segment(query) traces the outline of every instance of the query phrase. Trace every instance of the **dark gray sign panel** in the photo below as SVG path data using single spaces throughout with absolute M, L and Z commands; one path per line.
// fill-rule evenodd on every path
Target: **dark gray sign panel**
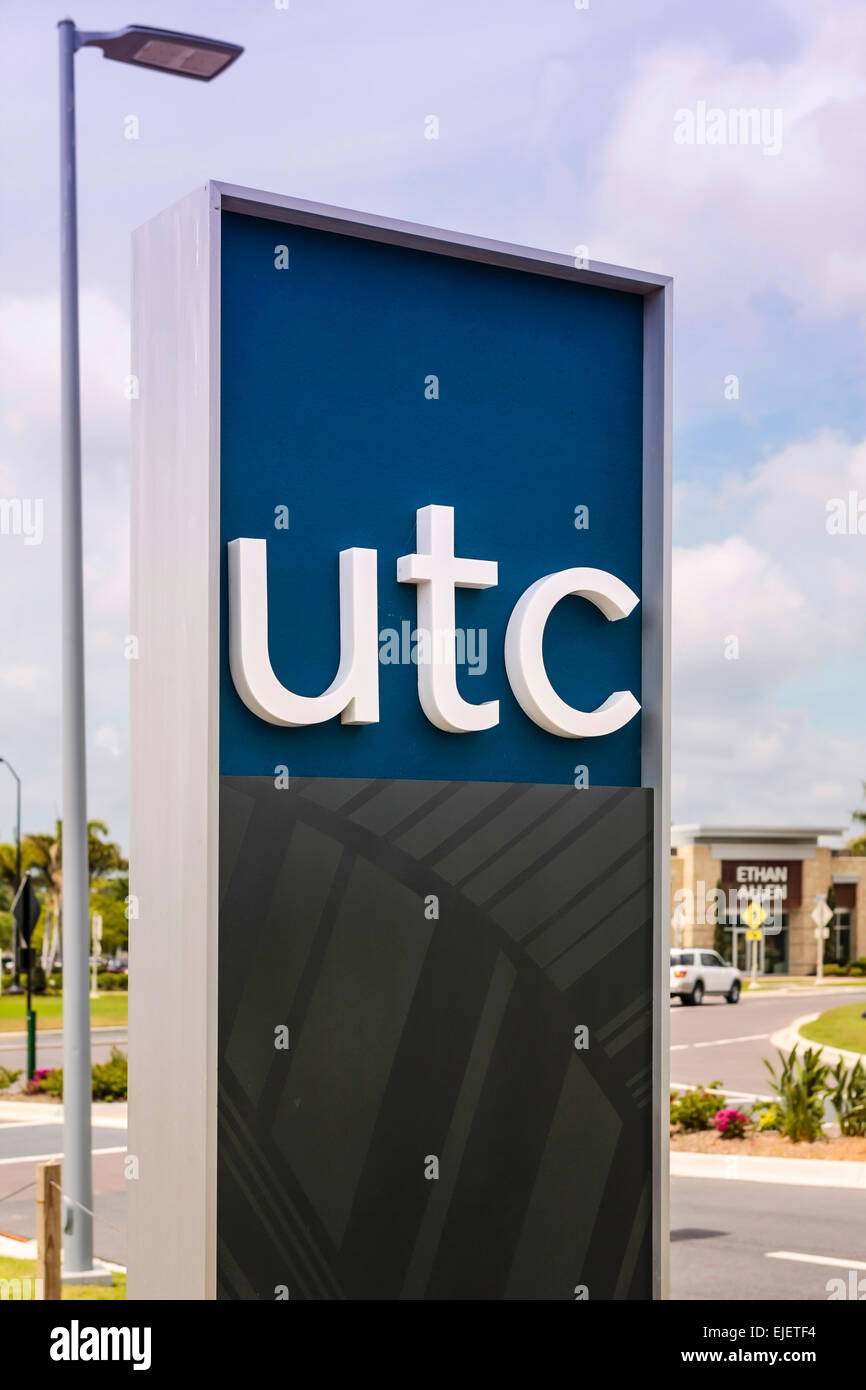
M 218 1226 L 225 1253 L 219 1267 L 220 1296 L 261 1299 L 282 1283 L 299 1299 L 574 1299 L 581 1284 L 595 1297 L 651 1297 L 652 905 L 652 792 L 642 789 L 573 790 L 548 785 L 303 779 L 286 792 L 262 778 L 224 778 L 221 790 L 220 1100 Z M 261 1022 L 269 1016 L 288 1020 L 291 1067 Z

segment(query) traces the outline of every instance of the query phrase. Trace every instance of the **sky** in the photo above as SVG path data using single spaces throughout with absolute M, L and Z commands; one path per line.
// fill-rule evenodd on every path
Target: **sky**
M 841 0 L 728 0 L 723 6 L 686 0 L 367 0 L 137 1 L 134 11 L 78 0 L 73 16 L 80 29 L 111 29 L 132 21 L 232 39 L 247 51 L 226 74 L 207 86 L 105 61 L 97 48 L 77 54 L 89 809 L 125 845 L 128 833 L 128 601 L 130 233 L 207 177 L 563 253 L 585 245 L 591 259 L 668 273 L 675 278 L 672 815 L 677 822 L 848 827 L 866 776 L 866 474 L 864 184 L 866 161 L 866 6 Z M 0 752 L 24 778 L 24 831 L 49 829 L 60 812 L 57 21 L 65 14 L 45 0 L 1 0 L 0 98 L 4 135 L 0 150 L 0 498 L 42 503 L 42 537 L 0 533 Z M 764 113 L 750 140 L 733 142 L 727 113 L 744 107 Z M 15 786 L 0 774 L 0 838 L 12 834 Z M 424 138 L 427 116 L 438 116 L 439 139 Z

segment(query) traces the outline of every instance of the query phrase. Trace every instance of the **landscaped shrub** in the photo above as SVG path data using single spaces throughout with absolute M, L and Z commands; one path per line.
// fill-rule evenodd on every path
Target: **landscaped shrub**
M 858 976 L 866 973 L 866 957 L 861 957 L 852 961 L 834 962 L 823 965 L 824 975 L 834 975 Z
M 100 991 L 119 991 L 128 989 L 128 975 L 118 972 L 100 972 L 97 976 L 97 986 Z
M 836 1114 L 842 1136 L 866 1136 L 866 1068 L 860 1059 L 849 1069 L 841 1059 L 830 1071 L 834 1084 L 828 1088 L 828 1095 Z
M 780 1114 L 779 1131 L 793 1142 L 812 1142 L 822 1135 L 823 1101 L 826 1090 L 827 1065 L 821 1062 L 822 1049 L 808 1048 L 800 1058 L 795 1045 L 787 1057 L 779 1051 L 780 1068 L 778 1074 L 768 1059 L 763 1059 L 771 1078 L 771 1087 L 777 1097 Z
M 775 1102 L 770 1102 L 753 1111 L 752 1120 L 759 1132 L 779 1131 L 781 1122 L 781 1111 L 779 1105 Z
M 713 1126 L 724 1139 L 737 1139 L 743 1137 L 749 1124 L 749 1116 L 744 1112 L 734 1107 L 730 1107 L 719 1110 L 714 1117 Z
M 0 1064 L 0 1090 L 6 1089 L 14 1083 L 21 1074 L 21 1070 L 9 1070 Z
M 46 993 L 49 983 L 46 979 L 45 973 L 40 963 L 33 966 L 32 981 L 32 993 L 41 995 Z M 13 983 L 13 977 L 11 973 L 2 975 L 2 991 L 6 992 Z M 22 987 L 26 989 L 26 973 L 22 972 L 19 977 Z M 61 982 L 59 978 L 55 986 L 59 988 Z
M 128 1064 L 126 1055 L 117 1048 L 112 1048 L 109 1060 L 93 1066 L 93 1100 L 127 1100 Z
M 127 1056 L 114 1046 L 107 1062 L 94 1064 L 92 1068 L 92 1099 L 110 1101 L 127 1099 Z M 63 1092 L 63 1068 L 37 1070 L 27 1089 L 32 1093 L 43 1093 L 62 1098 Z
M 62 1089 L 57 1089 L 58 1083 L 56 1079 L 62 1076 L 61 1070 L 57 1069 L 42 1068 L 35 1071 L 33 1076 L 28 1082 L 26 1088 L 29 1094 L 47 1093 L 58 1096 L 62 1094 Z
M 707 1087 L 699 1086 L 684 1092 L 670 1094 L 670 1120 L 672 1125 L 678 1125 L 684 1132 L 707 1130 L 712 1127 L 715 1114 L 725 1106 L 725 1097 L 717 1091 L 713 1092 Z M 721 1082 L 711 1082 L 710 1087 L 719 1087 Z

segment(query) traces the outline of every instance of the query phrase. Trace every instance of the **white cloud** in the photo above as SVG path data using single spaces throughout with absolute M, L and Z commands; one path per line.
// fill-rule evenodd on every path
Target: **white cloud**
M 8 666 L 0 674 L 0 682 L 17 690 L 30 691 L 35 690 L 41 674 L 40 669 L 34 665 Z
M 107 752 L 116 758 L 120 756 L 121 751 L 120 736 L 115 725 L 108 723 L 100 726 L 97 730 L 93 741 L 96 748 Z
M 24 781 L 25 828 L 36 830 L 52 825 L 61 805 L 60 732 L 60 650 L 59 314 L 56 298 L 10 298 L 0 303 L 0 352 L 5 366 L 0 387 L 0 449 L 4 458 L 0 486 L 3 496 L 38 496 L 44 499 L 44 542 L 27 548 L 15 536 L 0 544 L 0 583 L 7 600 L 0 608 L 0 649 L 5 654 L 0 675 L 0 753 L 10 758 Z M 121 643 L 128 627 L 128 461 L 129 407 L 123 388 L 129 360 L 127 322 L 122 312 L 99 289 L 82 292 L 82 411 L 85 556 L 85 616 L 88 734 L 88 802 L 90 814 L 103 818 L 123 841 L 127 833 L 128 797 L 126 768 L 117 761 L 125 745 L 129 674 Z M 0 839 L 8 835 L 7 803 L 0 798 Z
M 14 444 L 21 448 L 23 435 L 55 427 L 59 417 L 60 386 L 59 365 L 60 324 L 58 299 L 53 295 L 27 299 L 9 298 L 0 304 L 0 353 L 4 366 L 0 390 L 0 422 L 12 433 Z M 128 319 L 105 294 L 96 289 L 86 289 L 80 294 L 82 409 L 85 431 L 107 429 L 113 432 L 126 430 L 129 406 L 124 397 L 124 384 L 130 361 Z
M 851 809 L 860 802 L 860 775 L 866 771 L 866 734 L 843 738 L 816 732 L 806 709 L 782 709 L 773 699 L 757 690 L 746 708 L 735 708 L 722 698 L 714 698 L 709 688 L 706 695 L 708 708 L 696 712 L 676 701 L 674 726 L 675 744 L 672 785 L 672 802 L 674 821 L 739 824 L 787 825 L 809 823 L 834 828 L 848 828 Z
M 784 821 L 827 818 L 845 825 L 860 796 L 859 778 L 866 775 L 866 730 L 859 732 L 862 696 L 857 707 L 846 707 L 841 695 L 835 712 L 838 732 L 827 733 L 807 708 L 782 699 L 786 682 L 804 682 L 862 655 L 866 638 L 866 535 L 830 535 L 826 529 L 827 500 L 854 491 L 866 501 L 866 443 L 848 441 L 837 432 L 823 431 L 808 440 L 795 442 L 714 491 L 694 484 L 680 491 L 679 531 L 686 535 L 700 524 L 702 538 L 675 549 L 673 597 L 674 687 L 673 691 L 674 807 L 676 818 Z M 737 637 L 739 656 L 726 655 L 726 638 Z
M 866 10 L 863 5 L 801 8 L 801 48 L 773 62 L 737 57 L 719 37 L 686 45 L 667 41 L 646 55 L 625 95 L 616 123 L 597 151 L 596 220 L 590 243 L 597 258 L 661 269 L 677 277 L 680 310 L 703 314 L 714 312 L 747 328 L 755 296 L 774 291 L 786 296 L 811 317 L 866 314 L 866 267 L 863 260 L 864 194 L 862 181 L 853 173 L 866 161 Z M 758 146 L 685 145 L 674 143 L 675 112 L 703 101 L 708 107 L 780 109 L 784 126 L 781 153 L 768 158 Z

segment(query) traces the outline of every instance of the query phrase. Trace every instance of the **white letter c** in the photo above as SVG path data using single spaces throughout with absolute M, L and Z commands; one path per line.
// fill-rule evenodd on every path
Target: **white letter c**
M 558 736 L 573 738 L 605 735 L 614 732 L 629 722 L 640 709 L 640 704 L 628 690 L 615 692 L 593 712 L 576 710 L 559 697 L 548 678 L 543 659 L 543 642 L 546 623 L 555 605 L 568 594 L 589 599 L 611 622 L 627 616 L 640 600 L 628 586 L 607 571 L 591 568 L 575 568 L 554 573 L 538 580 L 527 589 L 516 604 L 509 620 L 505 641 L 505 665 L 511 688 L 522 709 L 539 726 Z

